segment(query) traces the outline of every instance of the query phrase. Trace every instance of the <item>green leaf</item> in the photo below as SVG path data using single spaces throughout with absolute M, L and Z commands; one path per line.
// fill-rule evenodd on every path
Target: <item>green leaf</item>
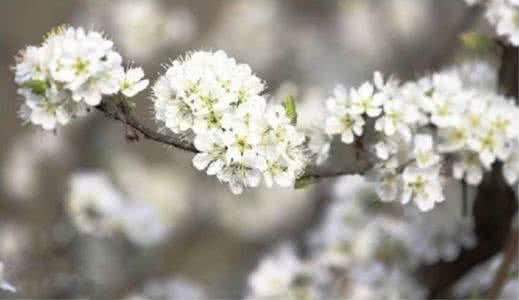
M 31 89 L 34 94 L 40 95 L 44 95 L 48 87 L 49 87 L 47 82 L 43 80 L 30 80 L 23 83 L 23 86 Z
M 296 180 L 294 187 L 296 189 L 301 189 L 306 187 L 307 186 L 315 183 L 318 182 L 319 178 L 315 176 L 311 175 L 303 175 Z
M 467 49 L 478 52 L 488 52 L 492 50 L 497 48 L 496 42 L 490 37 L 486 35 L 480 33 L 474 32 L 467 32 L 462 34 L 460 38 L 463 44 Z
M 297 112 L 296 107 L 295 100 L 293 96 L 287 96 L 284 101 L 283 105 L 285 109 L 287 115 L 292 125 L 296 125 L 297 123 Z

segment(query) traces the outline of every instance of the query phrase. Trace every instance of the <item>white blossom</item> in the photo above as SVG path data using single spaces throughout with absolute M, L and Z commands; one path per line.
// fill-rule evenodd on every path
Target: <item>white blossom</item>
M 120 84 L 121 86 L 121 93 L 129 98 L 134 96 L 143 90 L 148 86 L 149 82 L 147 79 L 143 80 L 144 74 L 142 68 L 134 68 L 126 71 L 126 72 Z
M 355 138 L 362 139 L 365 148 L 372 152 L 375 166 L 369 176 L 375 181 L 377 193 L 380 199 L 387 202 L 399 199 L 406 203 L 413 198 L 421 210 L 430 210 L 435 203 L 443 201 L 442 192 L 433 192 L 434 188 L 441 190 L 439 171 L 441 162 L 453 158 L 452 170 L 454 179 L 465 180 L 468 184 L 475 185 L 480 183 L 486 171 L 490 170 L 496 160 L 505 164 L 503 171 L 508 182 L 517 181 L 516 146 L 519 136 L 519 109 L 513 100 L 496 94 L 492 85 L 483 84 L 488 81 L 496 82 L 497 73 L 489 64 L 474 62 L 450 68 L 419 79 L 401 84 L 394 80 L 384 83 L 382 75 L 377 71 L 372 82 L 368 81 L 348 95 L 345 88 L 340 86 L 335 89 L 334 94 L 328 101 L 328 112 L 325 132 L 330 135 L 341 134 L 343 142 L 348 144 L 354 142 Z M 366 100 L 365 104 L 371 109 L 371 102 L 377 94 L 382 103 L 375 102 L 375 107 L 381 107 L 381 114 L 372 113 L 372 118 L 365 111 L 359 108 L 360 99 Z M 369 117 L 354 122 L 353 116 Z
M 444 197 L 439 176 L 439 171 L 437 168 L 423 169 L 413 165 L 406 167 L 402 175 L 403 182 L 404 182 L 402 198 L 402 203 L 405 204 L 412 200 L 414 201 L 420 210 L 425 211 L 431 210 L 436 203 L 444 201 Z
M 350 93 L 351 101 L 351 107 L 350 112 L 355 115 L 365 114 L 370 117 L 376 117 L 381 114 L 381 108 L 380 108 L 384 101 L 384 95 L 381 93 L 375 93 L 375 88 L 369 81 L 360 86 L 358 90 L 352 89 Z
M 440 156 L 435 153 L 433 146 L 433 139 L 431 135 L 420 134 L 415 136 L 414 142 L 415 146 L 414 148 L 414 152 L 416 163 L 419 168 L 428 168 L 438 164 L 440 160 Z
M 484 167 L 477 153 L 469 151 L 465 151 L 460 154 L 461 157 L 453 163 L 452 170 L 453 168 L 453 178 L 460 180 L 464 179 L 467 184 L 474 185 L 478 185 L 482 181 L 484 172 Z
M 280 299 L 288 297 L 291 286 L 302 266 L 301 263 L 295 254 L 294 249 L 287 245 L 285 245 L 272 255 L 262 260 L 256 270 L 249 276 L 250 298 L 264 298 L 268 299 L 273 298 L 280 298 Z
M 145 80 L 140 82 L 134 81 L 136 72 L 131 70 L 126 75 L 122 66 L 122 58 L 113 48 L 113 42 L 107 39 L 100 33 L 96 31 L 86 31 L 82 28 L 60 27 L 51 32 L 43 43 L 39 46 L 30 46 L 21 51 L 14 68 L 15 74 L 15 81 L 19 86 L 18 92 L 25 100 L 19 115 L 25 120 L 51 131 L 60 125 L 66 125 L 72 118 L 84 115 L 89 107 L 100 105 L 103 97 L 117 94 L 121 89 L 120 83 L 124 81 L 125 85 L 124 93 L 132 96 L 146 87 Z M 144 74 L 137 74 L 141 79 Z
M 344 143 L 349 144 L 353 142 L 356 136 L 362 135 L 365 122 L 360 114 L 352 114 L 353 104 L 351 98 L 347 94 L 346 90 L 341 86 L 337 86 L 334 91 L 334 97 L 329 98 L 327 101 L 327 109 L 330 115 L 326 120 L 325 130 L 327 134 L 332 135 L 339 134 L 341 135 L 341 139 Z
M 302 172 L 308 160 L 305 150 L 306 139 L 303 133 L 292 124 L 283 106 L 268 103 L 263 95 L 264 83 L 254 75 L 248 65 L 239 64 L 222 51 L 211 52 L 199 51 L 189 55 L 182 60 L 176 60 L 158 80 L 154 87 L 154 102 L 157 120 L 162 121 L 168 129 L 175 133 L 193 133 L 195 146 L 200 153 L 194 156 L 193 163 L 198 170 L 207 169 L 207 174 L 216 176 L 220 181 L 228 183 L 234 194 L 242 193 L 245 188 L 258 186 L 263 176 L 269 188 L 274 182 L 281 186 L 293 186 L 296 179 Z
M 486 16 L 490 23 L 495 26 L 496 32 L 499 35 L 507 38 L 510 43 L 515 46 L 519 46 L 519 2 L 512 0 L 489 0 Z

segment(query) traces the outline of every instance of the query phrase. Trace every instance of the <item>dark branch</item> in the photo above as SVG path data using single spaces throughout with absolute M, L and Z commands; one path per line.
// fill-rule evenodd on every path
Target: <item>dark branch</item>
M 177 148 L 186 151 L 197 153 L 199 152 L 190 141 L 184 141 L 184 140 L 174 135 L 168 135 L 160 133 L 154 130 L 150 129 L 145 126 L 133 115 L 128 111 L 124 111 L 118 107 L 111 107 L 104 102 L 97 106 L 96 105 L 96 109 L 104 113 L 107 117 L 117 121 L 119 121 L 135 130 L 136 131 L 146 138 L 150 140 Z
M 494 278 L 492 285 L 489 290 L 487 296 L 488 299 L 495 299 L 499 297 L 502 289 L 506 283 L 511 265 L 512 265 L 518 254 L 518 237 L 519 233 L 517 230 L 513 230 L 510 234 L 506 248 L 504 253 L 502 262 L 497 271 Z

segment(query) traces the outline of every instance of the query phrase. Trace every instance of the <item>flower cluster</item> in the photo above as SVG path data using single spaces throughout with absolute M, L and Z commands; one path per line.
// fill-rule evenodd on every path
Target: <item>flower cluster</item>
M 265 87 L 262 81 L 254 75 L 248 65 L 238 64 L 222 51 L 212 52 L 198 51 L 174 61 L 163 76 L 159 78 L 153 89 L 154 95 L 153 100 L 157 119 L 175 134 L 194 134 L 194 144 L 199 153 L 193 159 L 194 166 L 200 170 L 207 169 L 207 174 L 216 176 L 223 182 L 229 183 L 232 191 L 237 194 L 241 193 L 245 187 L 254 187 L 259 185 L 262 175 L 267 186 L 272 186 L 274 182 L 283 187 L 292 186 L 305 167 L 307 160 L 305 152 L 305 136 L 294 125 L 294 121 L 282 105 L 268 104 L 262 93 Z
M 142 80 L 144 75 L 142 69 L 136 68 L 125 71 L 122 65 L 122 58 L 113 48 L 113 43 L 97 31 L 86 31 L 82 28 L 60 27 L 49 33 L 44 42 L 39 46 L 29 46 L 21 52 L 14 67 L 15 75 L 15 81 L 20 87 L 18 92 L 25 100 L 20 113 L 22 118 L 47 130 L 53 130 L 59 125 L 66 125 L 73 117 L 85 115 L 89 107 L 100 105 L 103 96 L 114 95 L 120 92 L 127 97 L 132 97 L 148 86 L 148 80 Z
M 335 89 L 334 96 L 328 99 L 328 114 L 325 131 L 332 136 L 340 133 L 342 142 L 349 144 L 357 140 L 366 142 L 374 153 L 378 161 L 372 174 L 379 183 L 379 195 L 383 201 L 392 201 L 398 198 L 404 203 L 413 200 L 422 211 L 433 209 L 435 203 L 444 201 L 441 185 L 440 168 L 442 162 L 448 157 L 454 160 L 452 167 L 454 177 L 474 186 L 482 181 L 484 171 L 490 169 L 496 161 L 504 162 L 504 174 L 509 184 L 514 184 L 517 180 L 519 172 L 517 157 L 519 138 L 519 121 L 512 116 L 519 114 L 519 109 L 513 101 L 472 83 L 476 78 L 471 78 L 467 73 L 479 68 L 479 65 L 466 65 L 460 68 L 449 69 L 417 80 L 400 84 L 393 80 L 384 83 L 380 74 L 376 72 L 373 82 L 364 83 L 359 89 L 351 89 L 348 93 L 341 85 Z
M 498 35 L 505 37 L 513 46 L 519 46 L 519 0 L 489 0 L 485 1 L 477 0 L 465 0 L 469 5 L 473 5 L 483 3 L 486 5 L 486 18 L 495 28 Z

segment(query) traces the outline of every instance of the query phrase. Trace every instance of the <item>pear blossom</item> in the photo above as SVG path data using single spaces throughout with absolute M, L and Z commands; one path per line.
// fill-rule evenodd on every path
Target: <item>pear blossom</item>
M 469 63 L 447 69 L 416 80 L 402 83 L 392 80 L 384 83 L 382 75 L 378 72 L 374 75 L 374 79 L 363 84 L 349 95 L 341 85 L 334 90 L 334 96 L 328 100 L 328 113 L 324 131 L 331 136 L 341 134 L 343 143 L 352 143 L 356 138 L 362 140 L 366 148 L 373 154 L 374 166 L 371 177 L 376 183 L 376 189 L 380 199 L 387 202 L 399 199 L 406 203 L 414 198 L 420 210 L 430 210 L 435 203 L 443 201 L 442 193 L 433 193 L 433 187 L 440 188 L 439 171 L 442 161 L 453 158 L 452 175 L 455 179 L 464 180 L 469 184 L 476 185 L 480 183 L 485 171 L 489 171 L 496 160 L 505 164 L 503 171 L 509 182 L 516 182 L 515 147 L 519 138 L 519 109 L 513 99 L 506 98 L 495 93 L 492 86 L 481 83 L 488 81 L 495 82 L 496 73 L 489 64 Z M 379 94 L 381 113 L 372 117 L 365 112 L 358 109 L 359 98 L 370 99 Z M 354 131 L 352 116 L 356 116 L 353 112 L 361 113 L 366 119 L 359 122 L 358 130 Z M 420 174 L 428 170 L 430 174 Z M 348 121 L 340 123 L 342 118 Z
M 411 126 L 419 119 L 418 111 L 415 106 L 400 100 L 395 99 L 390 101 L 386 101 L 384 104 L 384 115 L 375 122 L 375 130 L 384 132 L 385 135 L 390 136 L 398 132 L 407 139 L 411 139 Z
M 436 203 L 444 201 L 444 196 L 442 192 L 442 188 L 439 176 L 439 168 L 424 169 L 414 165 L 406 167 L 402 175 L 404 186 L 403 185 L 402 203 L 405 204 L 412 200 L 413 200 L 422 211 L 427 211 L 432 209 Z
M 360 115 L 365 114 L 371 117 L 377 117 L 382 112 L 381 107 L 384 102 L 384 94 L 380 93 L 375 93 L 375 88 L 370 82 L 366 82 L 360 86 L 358 90 L 354 89 L 351 90 L 351 113 L 355 115 Z M 377 75 L 379 85 L 381 84 Z
M 435 153 L 433 147 L 433 140 L 432 136 L 423 134 L 415 135 L 414 144 L 415 142 L 414 154 L 416 159 L 416 163 L 419 168 L 426 168 L 431 167 L 437 164 L 440 160 L 440 156 Z
M 20 52 L 14 67 L 15 81 L 19 86 L 18 92 L 25 100 L 19 115 L 26 121 L 42 127 L 46 130 L 53 130 L 59 126 L 68 124 L 71 119 L 85 115 L 88 108 L 99 105 L 104 97 L 114 95 L 121 91 L 120 82 L 126 80 L 121 56 L 113 48 L 113 42 L 107 39 L 100 33 L 96 31 L 85 31 L 82 27 L 76 28 L 63 26 L 51 31 L 43 43 L 39 46 L 30 46 Z M 145 87 L 144 80 L 139 85 L 131 91 L 125 89 L 125 93 L 133 96 Z
M 344 143 L 349 144 L 353 142 L 356 135 L 358 136 L 362 135 L 365 122 L 363 118 L 358 114 L 353 114 L 352 112 L 353 102 L 343 86 L 339 85 L 334 89 L 334 96 L 327 100 L 327 109 L 330 114 L 325 121 L 325 130 L 328 135 L 341 134 L 341 139 Z
M 203 152 L 195 155 L 193 159 L 193 164 L 198 170 L 202 170 L 208 167 L 207 171 L 208 175 L 214 175 L 220 172 L 226 163 L 226 156 L 225 158 L 226 150 L 223 144 L 221 136 L 214 132 L 209 132 L 206 134 L 197 135 L 194 141 L 195 147 Z
M 238 63 L 222 51 L 211 52 L 197 51 L 181 59 L 175 60 L 162 76 L 158 79 L 153 88 L 154 94 L 153 99 L 157 120 L 163 122 L 166 128 L 175 133 L 190 133 L 194 135 L 194 145 L 199 152 L 193 159 L 193 163 L 198 170 L 206 170 L 208 175 L 215 175 L 220 181 L 228 183 L 233 193 L 240 194 L 248 187 L 258 187 L 263 177 L 268 187 L 275 183 L 284 187 L 293 186 L 297 177 L 301 175 L 308 161 L 306 153 L 306 136 L 291 121 L 283 106 L 269 103 L 266 96 L 262 94 L 265 88 L 264 83 L 254 75 L 248 65 Z
M 469 151 L 461 152 L 461 158 L 454 162 L 452 167 L 453 171 L 453 178 L 460 180 L 464 179 L 467 184 L 474 185 L 478 185 L 482 181 L 484 172 L 484 167 L 477 153 Z
M 144 74 L 142 68 L 134 68 L 126 71 L 126 72 L 120 84 L 121 86 L 121 93 L 128 97 L 132 97 L 139 93 L 147 87 L 150 81 L 146 79 L 143 80 Z

